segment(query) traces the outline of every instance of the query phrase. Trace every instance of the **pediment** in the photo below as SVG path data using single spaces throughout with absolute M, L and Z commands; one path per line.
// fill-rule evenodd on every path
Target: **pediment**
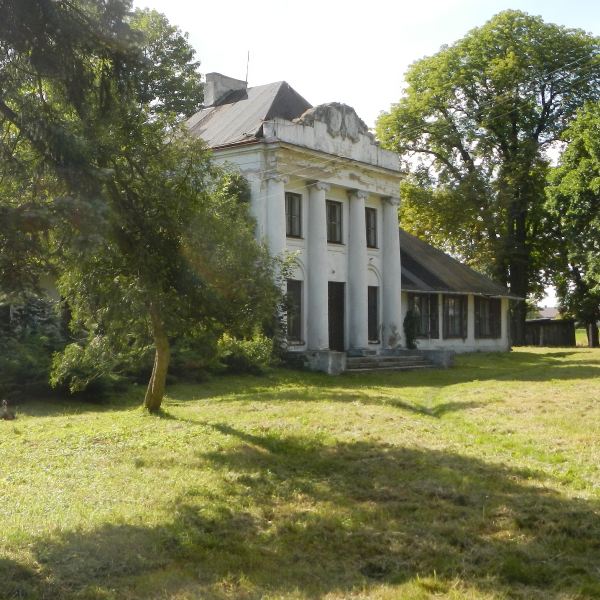
M 370 137 L 373 141 L 373 136 L 369 131 L 367 126 L 358 116 L 355 110 L 351 107 L 345 104 L 333 102 L 319 105 L 313 108 L 306 110 L 301 116 L 294 120 L 295 123 L 303 125 L 314 126 L 315 121 L 324 123 L 327 127 L 328 133 L 333 137 L 348 138 L 354 142 L 358 142 L 361 134 Z

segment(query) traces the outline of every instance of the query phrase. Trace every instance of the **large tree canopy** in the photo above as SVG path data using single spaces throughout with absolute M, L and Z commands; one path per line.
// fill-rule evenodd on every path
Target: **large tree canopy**
M 563 311 L 585 323 L 588 334 L 589 346 L 599 346 L 597 323 L 600 319 L 600 103 L 590 103 L 584 108 L 563 135 L 568 144 L 560 159 L 560 165 L 550 173 L 550 184 L 547 189 L 548 200 L 547 204 L 551 217 L 552 233 L 559 242 L 555 260 L 554 279 Z
M 544 187 L 548 161 L 546 151 L 552 147 L 584 101 L 600 97 L 600 44 L 598 39 L 579 30 L 566 29 L 518 11 L 509 10 L 501 13 L 451 46 L 443 47 L 437 54 L 413 63 L 406 75 L 407 87 L 401 100 L 378 119 L 377 132 L 384 145 L 399 152 L 403 159 L 407 174 L 403 189 L 402 219 L 404 227 L 463 258 L 509 285 L 513 293 L 524 298 L 539 286 L 539 272 L 544 263 Z M 525 306 L 524 302 L 517 307 L 513 321 L 513 339 L 518 343 L 522 340 Z
M 155 347 L 155 363 L 145 399 L 147 409 L 157 411 L 162 402 L 172 339 L 199 320 L 227 322 L 232 330 L 246 333 L 273 309 L 278 298 L 267 253 L 254 242 L 247 207 L 222 185 L 223 175 L 212 167 L 202 143 L 187 136 L 180 119 L 196 109 L 203 95 L 193 51 L 182 34 L 160 15 L 146 11 L 131 12 L 131 0 L 0 0 L 0 149 L 17 166 L 5 171 L 13 184 L 3 186 L 9 193 L 0 200 L 2 210 L 16 225 L 22 211 L 21 190 L 30 173 L 37 173 L 38 188 L 28 194 L 57 221 L 48 219 L 20 241 L 34 252 L 44 238 L 62 262 L 61 291 L 70 300 L 75 317 L 93 334 L 123 341 L 147 337 Z M 24 261 L 22 269 L 34 275 L 33 266 Z M 0 260 L 0 269 L 11 262 Z

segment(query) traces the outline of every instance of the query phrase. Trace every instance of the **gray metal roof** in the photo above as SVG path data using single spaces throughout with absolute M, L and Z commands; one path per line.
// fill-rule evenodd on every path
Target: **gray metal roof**
M 262 136 L 262 121 L 273 119 L 277 117 L 292 120 L 300 116 L 312 106 L 287 83 L 283 81 L 231 92 L 215 106 L 206 107 L 188 119 L 188 127 L 192 133 L 199 136 L 212 148 L 225 146 L 258 139 Z
M 513 297 L 506 287 L 477 272 L 448 255 L 414 236 L 400 229 L 402 287 L 403 291 L 416 292 L 442 292 L 469 293 L 479 295 Z

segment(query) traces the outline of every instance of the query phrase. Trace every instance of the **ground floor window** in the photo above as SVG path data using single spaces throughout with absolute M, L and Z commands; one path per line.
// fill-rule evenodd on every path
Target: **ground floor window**
M 379 287 L 375 286 L 368 286 L 368 341 L 371 343 L 379 343 L 379 321 L 378 317 L 379 313 Z
M 443 295 L 443 326 L 444 338 L 461 338 L 465 339 L 467 336 L 467 325 L 468 297 L 465 295 Z
M 475 338 L 501 338 L 501 300 L 497 298 L 488 298 L 475 296 Z
M 420 338 L 439 338 L 438 309 L 438 294 L 409 294 L 408 298 L 409 302 L 409 309 L 415 314 L 416 328 L 416 336 Z
M 287 279 L 287 286 L 286 306 L 287 310 L 287 338 L 288 342 L 302 343 L 302 281 L 297 280 Z

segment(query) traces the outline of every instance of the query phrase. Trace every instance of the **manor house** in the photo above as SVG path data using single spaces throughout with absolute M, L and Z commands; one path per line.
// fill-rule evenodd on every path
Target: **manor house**
M 509 291 L 443 253 L 400 230 L 398 220 L 400 168 L 398 155 L 382 149 L 352 107 L 334 102 L 313 107 L 285 81 L 249 88 L 245 82 L 211 72 L 206 76 L 205 107 L 187 121 L 190 131 L 202 138 L 213 151 L 216 162 L 233 167 L 245 176 L 251 188 L 251 209 L 257 225 L 256 235 L 267 242 L 272 254 L 294 253 L 295 271 L 287 281 L 288 309 L 287 320 L 288 350 L 310 357 L 314 366 L 330 372 L 343 370 L 346 356 L 392 355 L 404 346 L 403 318 L 410 306 L 417 316 L 418 348 L 424 350 L 485 351 L 509 349 L 508 315 Z

